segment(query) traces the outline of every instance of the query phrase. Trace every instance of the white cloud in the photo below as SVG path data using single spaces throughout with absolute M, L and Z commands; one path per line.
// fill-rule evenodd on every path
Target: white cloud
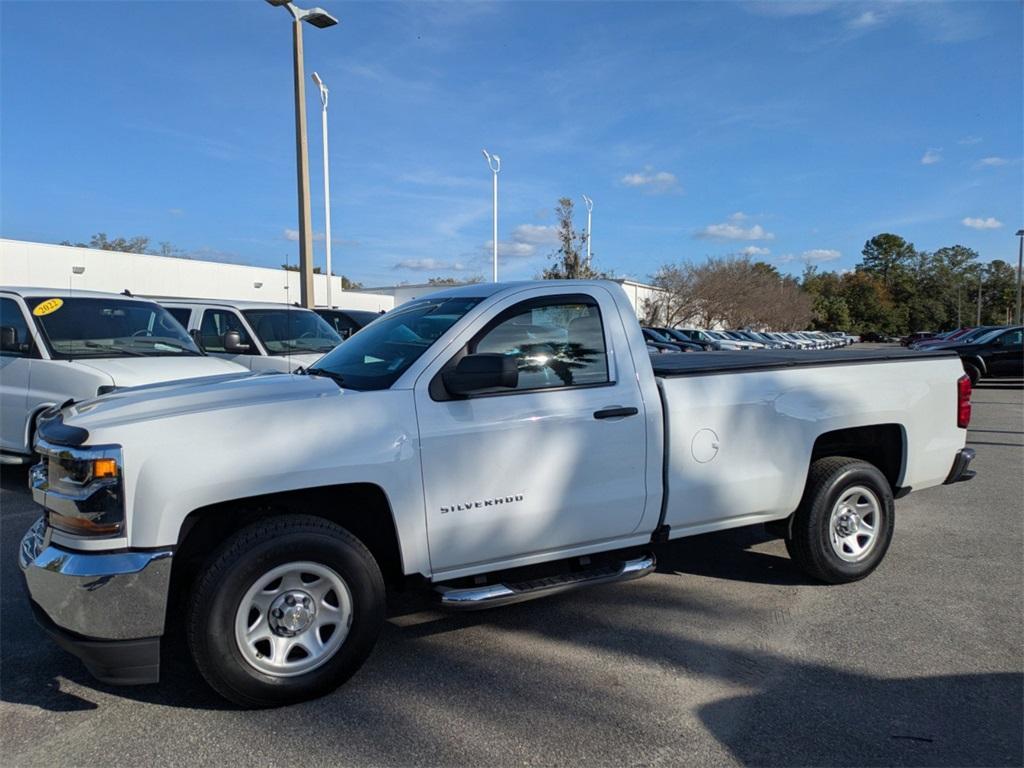
M 176 216 L 180 216 L 184 214 L 184 210 L 180 208 L 169 208 L 167 212 L 171 215 Z
M 1005 158 L 996 156 L 990 156 L 981 159 L 978 164 L 982 166 L 995 167 L 1004 166 L 1008 164 L 1009 160 Z
M 675 191 L 679 189 L 678 178 L 672 173 L 665 171 L 656 171 L 650 166 L 646 166 L 642 172 L 631 173 L 622 177 L 621 182 L 625 186 L 642 189 L 652 194 L 661 194 Z
M 498 250 L 499 258 L 503 258 L 522 259 L 531 257 L 535 255 L 537 251 L 537 245 L 529 243 L 499 240 L 498 245 Z M 490 259 L 493 249 L 493 240 L 489 240 L 485 245 L 486 256 Z
M 847 22 L 847 26 L 852 29 L 865 29 L 870 28 L 882 23 L 882 19 L 879 14 L 872 10 L 867 10 Z
M 472 267 L 457 261 L 449 262 L 431 258 L 424 258 L 422 259 L 407 259 L 399 262 L 393 267 L 396 269 L 402 269 L 418 271 L 466 271 Z
M 1003 226 L 1002 222 L 993 217 L 982 218 L 978 217 L 966 217 L 962 220 L 962 224 L 968 227 L 980 230 L 996 229 Z
M 296 229 L 286 228 L 283 232 L 283 236 L 286 240 L 296 242 L 299 240 L 299 231 Z M 319 242 L 325 240 L 325 235 L 323 232 L 313 233 L 313 240 Z
M 801 259 L 806 262 L 825 262 L 837 260 L 841 258 L 841 252 L 834 249 L 813 249 L 802 252 Z
M 942 160 L 941 148 L 928 148 L 920 160 L 921 164 L 926 165 L 936 164 Z
M 770 249 L 764 247 L 754 246 L 747 246 L 739 251 L 739 254 L 750 257 L 757 256 L 766 256 L 771 253 Z
M 700 239 L 733 240 L 747 240 L 751 241 L 770 240 L 774 239 L 774 234 L 767 231 L 759 224 L 748 227 L 742 226 L 740 222 L 746 220 L 747 216 L 740 211 L 731 215 L 727 222 L 709 225 L 697 231 L 694 236 Z
M 513 229 L 512 239 L 514 242 L 535 245 L 551 245 L 558 242 L 558 232 L 557 227 L 550 225 L 540 225 L 522 224 Z
M 970 135 L 960 139 L 957 143 L 961 145 L 974 145 L 982 142 L 982 137 Z
M 808 264 L 835 261 L 841 258 L 841 252 L 834 249 L 811 249 L 805 251 L 798 256 L 792 253 L 779 256 L 774 261 L 783 264 L 787 264 L 799 261 Z

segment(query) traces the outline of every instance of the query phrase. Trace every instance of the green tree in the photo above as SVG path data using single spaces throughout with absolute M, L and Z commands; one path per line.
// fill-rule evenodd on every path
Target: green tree
M 891 292 L 894 286 L 902 276 L 915 255 L 914 246 L 899 236 L 891 233 L 883 233 L 875 236 L 866 242 L 862 252 L 863 259 L 857 267 L 858 271 L 866 272 L 879 278 L 885 288 Z
M 594 270 L 581 254 L 586 250 L 587 234 L 576 230 L 573 223 L 573 202 L 571 198 L 564 197 L 559 199 L 555 209 L 558 225 L 559 248 L 551 256 L 554 263 L 542 272 L 543 279 L 589 279 L 606 277 L 605 273 Z

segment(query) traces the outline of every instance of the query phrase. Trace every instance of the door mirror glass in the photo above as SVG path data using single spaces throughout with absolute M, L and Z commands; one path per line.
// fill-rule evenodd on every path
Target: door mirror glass
M 445 371 L 442 378 L 446 389 L 451 395 L 464 396 L 492 389 L 515 389 L 518 383 L 518 367 L 514 357 L 493 353 L 481 353 L 464 356 L 453 370 Z
M 222 336 L 222 345 L 225 352 L 239 354 L 249 352 L 250 345 L 242 342 L 240 333 L 235 330 L 229 330 Z

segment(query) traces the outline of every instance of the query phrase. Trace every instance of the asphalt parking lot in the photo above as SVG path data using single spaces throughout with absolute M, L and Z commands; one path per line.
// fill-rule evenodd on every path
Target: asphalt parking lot
M 687 539 L 659 549 L 659 572 L 645 579 L 466 616 L 440 613 L 420 594 L 399 597 L 373 657 L 348 685 L 324 699 L 276 711 L 246 712 L 231 708 L 207 689 L 187 659 L 180 639 L 164 644 L 164 681 L 158 686 L 113 689 L 94 682 L 75 659 L 49 642 L 31 619 L 16 562 L 18 540 L 37 514 L 25 489 L 25 469 L 4 467 L 0 512 L 2 557 L 0 592 L 0 734 L 3 765 L 531 765 L 573 764 L 614 765 L 1021 765 L 1024 687 L 1024 514 L 1024 394 L 1020 381 L 984 383 L 976 390 L 969 442 L 978 452 L 975 481 L 914 494 L 898 503 L 896 539 L 881 569 L 863 582 L 834 588 L 811 583 L 791 566 L 782 544 L 754 528 Z

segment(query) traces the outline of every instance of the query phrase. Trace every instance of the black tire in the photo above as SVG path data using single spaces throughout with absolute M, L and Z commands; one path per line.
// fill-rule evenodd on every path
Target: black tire
M 847 583 L 862 579 L 872 572 L 882 561 L 891 542 L 894 526 L 894 500 L 888 481 L 878 468 L 867 462 L 847 457 L 827 457 L 815 461 L 811 466 L 803 498 L 794 516 L 790 537 L 785 542 L 791 558 L 804 572 L 818 580 L 832 584 Z M 860 560 L 853 563 L 839 556 L 831 543 L 832 523 L 832 512 L 845 493 L 857 487 L 866 488 L 873 494 L 878 507 L 874 522 L 874 542 Z
M 967 374 L 970 380 L 972 387 L 977 385 L 980 380 L 982 375 L 979 367 L 972 363 L 964 362 L 963 365 L 965 373 Z
M 234 533 L 213 555 L 197 581 L 187 608 L 187 639 L 194 661 L 205 680 L 223 697 L 245 708 L 276 707 L 319 697 L 337 688 L 359 669 L 372 651 L 385 616 L 385 587 L 379 567 L 367 548 L 346 530 L 324 519 L 302 515 L 288 515 L 266 519 Z M 342 644 L 327 661 L 305 673 L 287 677 L 268 674 L 248 663 L 235 639 L 235 617 L 241 600 L 258 579 L 278 566 L 300 561 L 317 563 L 332 570 L 343 579 L 351 597 L 351 623 Z

